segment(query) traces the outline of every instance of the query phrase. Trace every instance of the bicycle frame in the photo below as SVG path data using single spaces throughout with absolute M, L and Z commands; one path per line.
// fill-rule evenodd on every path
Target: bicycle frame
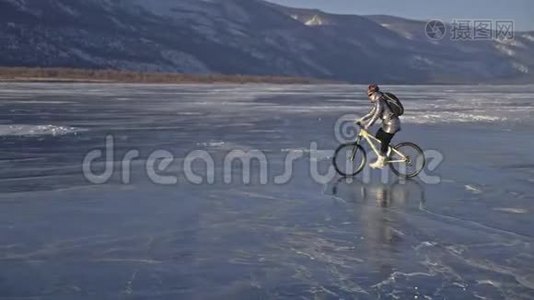
M 367 142 L 371 147 L 373 151 L 377 156 L 380 155 L 380 151 L 378 149 L 378 145 L 382 142 L 375 137 L 365 129 L 361 128 L 357 139 L 356 144 L 360 144 L 362 138 L 366 140 Z M 400 157 L 402 159 L 392 160 L 388 160 L 387 163 L 399 163 L 408 161 L 408 158 L 403 154 L 394 148 L 390 146 L 389 147 L 391 153 L 394 153 Z

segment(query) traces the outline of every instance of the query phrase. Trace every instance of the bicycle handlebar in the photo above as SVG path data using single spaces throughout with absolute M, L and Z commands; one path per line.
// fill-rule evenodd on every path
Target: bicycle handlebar
M 357 135 L 361 136 L 367 134 L 369 134 L 367 130 L 365 128 L 360 122 L 356 122 L 356 126 L 357 124 L 360 129 L 360 133 Z

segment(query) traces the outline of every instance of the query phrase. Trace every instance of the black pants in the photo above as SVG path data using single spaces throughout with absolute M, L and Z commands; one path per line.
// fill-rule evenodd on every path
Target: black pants
M 394 134 L 387 133 L 381 128 L 377 131 L 376 136 L 376 138 L 381 141 L 381 147 L 380 151 L 383 156 L 386 156 L 387 154 L 388 148 L 391 141 L 394 136 Z

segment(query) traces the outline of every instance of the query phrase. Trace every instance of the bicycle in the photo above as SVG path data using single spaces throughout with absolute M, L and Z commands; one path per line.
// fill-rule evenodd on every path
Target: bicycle
M 361 146 L 362 139 L 370 145 L 373 152 L 378 156 L 380 141 L 358 124 L 360 128 L 358 136 L 355 142 L 340 145 L 336 150 L 333 159 L 333 164 L 337 172 L 344 177 L 351 177 L 360 173 L 365 167 L 367 160 L 367 155 L 366 150 Z M 405 178 L 412 178 L 418 176 L 425 166 L 425 159 L 423 150 L 415 144 L 410 142 L 404 142 L 393 146 L 389 146 L 387 164 L 395 175 Z

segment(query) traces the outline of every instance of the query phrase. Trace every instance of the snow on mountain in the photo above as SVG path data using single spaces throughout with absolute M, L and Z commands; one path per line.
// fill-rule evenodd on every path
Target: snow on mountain
M 305 22 L 306 25 L 311 26 L 321 26 L 327 24 L 329 24 L 328 23 L 322 20 L 319 16 L 315 15 L 313 18 Z
M 534 34 L 524 33 L 526 34 L 522 34 L 521 37 L 528 40 L 528 41 L 533 42 L 534 42 Z
M 410 36 L 411 42 L 405 45 L 418 55 L 430 58 L 431 64 L 422 64 L 421 68 L 427 68 L 433 71 L 432 77 L 456 77 L 465 80 L 466 75 L 476 78 L 475 82 L 482 82 L 508 80 L 522 82 L 532 80 L 531 76 L 525 76 L 525 71 L 532 67 L 532 63 L 534 59 L 534 45 L 528 44 L 527 39 L 523 37 L 526 33 L 516 33 L 516 37 L 511 40 L 458 40 L 453 38 L 451 25 L 447 24 L 446 36 L 439 40 L 433 40 L 428 38 L 425 33 L 426 21 L 418 21 L 389 16 L 366 16 L 370 19 L 404 37 Z
M 424 32 L 425 22 L 409 20 L 387 16 L 364 16 L 327 14 L 318 10 L 289 8 L 257 0 L 8 0 L 0 0 L 0 66 L 20 66 L 109 68 L 148 71 L 301 76 L 361 82 L 375 81 L 397 83 L 420 82 L 476 82 L 525 80 L 534 66 L 534 33 L 518 33 L 514 43 L 499 43 L 495 41 L 456 42 L 446 39 L 439 41 L 428 40 Z

